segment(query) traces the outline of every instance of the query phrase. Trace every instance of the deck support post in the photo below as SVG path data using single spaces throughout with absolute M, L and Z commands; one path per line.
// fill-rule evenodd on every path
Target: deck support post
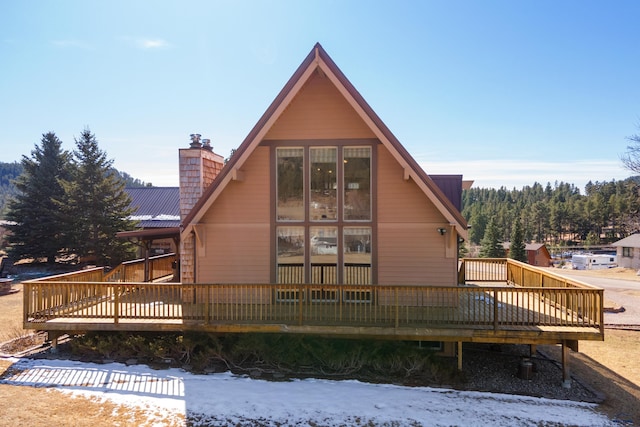
M 534 344 L 530 344 L 529 347 L 529 357 L 530 357 L 534 356 L 537 351 L 537 346 Z
M 58 338 L 59 338 L 61 334 L 57 331 L 49 331 L 47 332 L 48 338 L 51 342 L 51 353 L 57 353 L 58 351 Z
M 563 381 L 562 386 L 567 389 L 571 388 L 571 381 L 569 361 L 569 346 L 567 342 L 563 340 L 562 343 L 562 361 Z
M 463 342 L 458 340 L 457 345 L 457 362 L 458 366 L 457 367 L 459 371 L 463 371 Z

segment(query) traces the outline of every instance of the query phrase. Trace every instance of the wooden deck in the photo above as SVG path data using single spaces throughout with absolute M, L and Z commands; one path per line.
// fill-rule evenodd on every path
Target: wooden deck
M 380 337 L 416 340 L 502 342 L 535 344 L 604 339 L 603 318 L 603 290 L 553 275 L 546 271 L 508 260 L 466 260 L 461 265 L 460 275 L 463 279 L 460 285 L 448 287 L 369 285 L 255 284 L 208 284 L 99 282 L 87 280 L 89 273 L 94 281 L 97 273 L 88 272 L 72 276 L 24 282 L 24 328 L 51 331 L 125 330 L 136 331 L 184 331 L 309 333 L 327 335 Z M 528 281 L 524 287 L 519 281 Z

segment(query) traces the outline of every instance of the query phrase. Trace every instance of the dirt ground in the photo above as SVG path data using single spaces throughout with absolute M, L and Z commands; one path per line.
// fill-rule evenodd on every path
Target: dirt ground
M 640 354 L 640 331 L 620 330 L 606 330 L 604 342 L 580 341 L 580 353 L 571 353 L 571 370 L 575 378 L 601 394 L 604 400 L 599 408 L 612 419 L 619 421 L 621 425 L 640 425 L 640 364 L 637 359 Z M 133 424 L 141 426 L 150 425 L 143 413 L 131 413 L 129 408 L 125 414 L 117 405 L 106 402 L 91 401 L 83 398 L 72 398 L 52 390 L 28 387 L 20 387 L 0 384 L 0 425 L 28 425 L 34 427 L 57 425 L 91 426 L 96 427 Z M 0 296 L 0 342 L 15 338 L 27 333 L 22 327 L 22 294 L 20 285 L 15 285 L 16 293 Z M 623 269 L 613 269 L 595 273 L 612 275 L 640 281 L 635 271 L 613 271 Z M 540 346 L 540 350 L 550 357 L 560 359 L 560 349 L 556 346 Z M 11 365 L 8 361 L 0 359 L 0 376 Z

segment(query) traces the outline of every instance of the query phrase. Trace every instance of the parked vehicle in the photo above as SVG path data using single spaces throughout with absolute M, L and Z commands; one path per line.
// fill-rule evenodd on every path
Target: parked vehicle
M 608 254 L 594 254 L 588 253 L 586 254 L 574 254 L 571 260 L 573 269 L 578 270 L 586 270 L 605 269 L 617 267 L 616 256 Z

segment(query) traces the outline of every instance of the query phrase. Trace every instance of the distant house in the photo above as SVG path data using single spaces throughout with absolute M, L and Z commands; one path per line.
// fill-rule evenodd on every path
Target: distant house
M 118 233 L 118 237 L 131 240 L 139 244 L 140 248 L 138 255 L 142 257 L 147 248 L 150 256 L 177 252 L 178 246 L 180 219 L 179 199 L 180 195 L 178 187 L 138 187 L 125 189 L 131 200 L 130 207 L 136 210 L 130 219 L 138 221 L 138 230 Z
M 552 259 L 550 254 L 545 244 L 543 243 L 528 243 L 525 245 L 525 249 L 527 256 L 527 263 L 531 265 L 543 267 L 548 267 L 552 265 Z M 502 244 L 506 252 L 506 256 L 509 257 L 510 242 L 506 242 Z
M 612 246 L 616 247 L 616 256 L 618 267 L 629 268 L 640 270 L 640 234 L 634 234 L 632 235 L 613 243 Z

